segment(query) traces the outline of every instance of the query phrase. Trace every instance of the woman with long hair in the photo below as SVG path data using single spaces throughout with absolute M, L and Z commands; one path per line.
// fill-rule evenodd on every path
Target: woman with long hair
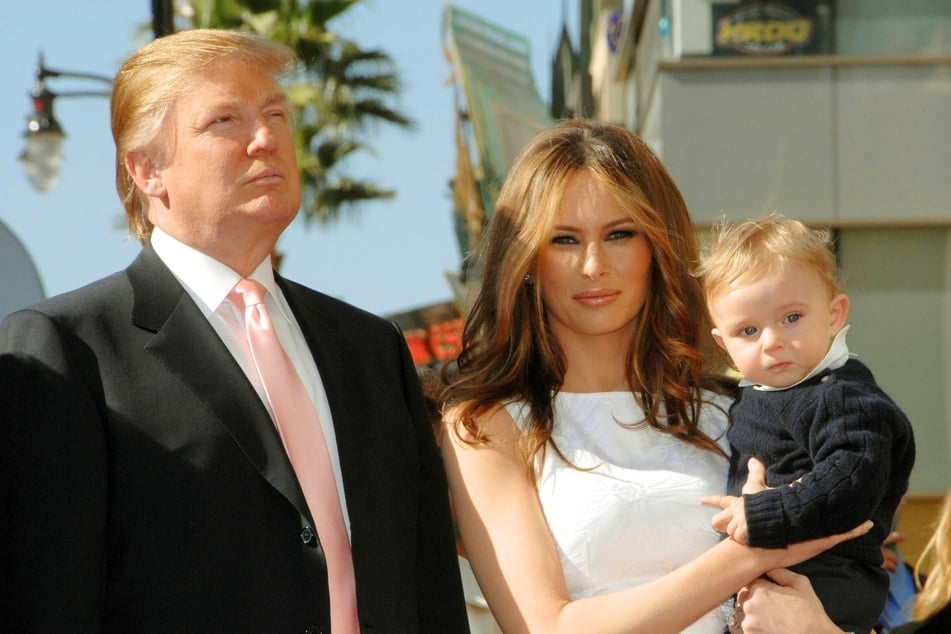
M 894 634 L 943 634 L 951 631 L 951 489 L 944 498 L 934 532 L 922 552 L 915 566 L 916 579 L 926 578 L 925 582 L 914 600 L 912 612 L 913 622 L 901 626 L 893 630 Z
M 724 492 L 730 451 L 724 440 L 731 385 L 705 364 L 709 330 L 702 293 L 693 272 L 698 260 L 695 238 L 684 200 L 663 165 L 640 138 L 620 127 L 573 119 L 540 134 L 518 156 L 499 195 L 476 261 L 482 287 L 467 319 L 462 349 L 443 397 L 443 416 L 449 430 L 441 441 L 456 515 L 466 553 L 495 618 L 505 632 L 688 632 L 718 634 L 738 620 L 727 600 L 743 585 L 770 570 L 795 563 L 868 529 L 868 523 L 848 534 L 773 550 L 749 548 L 721 538 L 709 525 L 715 510 L 700 505 L 700 497 Z

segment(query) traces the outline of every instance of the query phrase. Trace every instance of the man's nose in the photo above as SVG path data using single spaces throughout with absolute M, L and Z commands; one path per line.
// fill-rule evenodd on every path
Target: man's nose
M 268 152 L 273 150 L 275 146 L 275 142 L 274 133 L 263 119 L 255 122 L 250 143 L 248 149 L 248 154 L 252 156 L 260 152 Z

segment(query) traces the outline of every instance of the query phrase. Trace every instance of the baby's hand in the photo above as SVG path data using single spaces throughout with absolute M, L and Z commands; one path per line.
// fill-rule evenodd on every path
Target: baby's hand
M 727 534 L 735 541 L 744 545 L 748 545 L 748 533 L 745 515 L 745 505 L 742 497 L 728 496 L 705 496 L 700 499 L 703 504 L 720 507 L 722 510 L 713 517 L 711 521 L 712 527 L 719 532 Z
M 744 545 L 748 545 L 748 528 L 745 513 L 745 505 L 742 497 L 725 496 L 707 496 L 700 498 L 703 504 L 719 507 L 723 510 L 712 518 L 712 525 L 715 530 L 727 534 L 735 541 Z M 747 463 L 748 471 L 748 478 L 741 491 L 745 494 L 756 493 L 768 489 L 765 480 L 765 467 L 757 458 L 750 458 Z
M 751 494 L 769 489 L 766 484 L 766 469 L 762 462 L 755 458 L 750 458 L 747 463 L 748 472 L 747 479 L 742 489 L 742 494 Z

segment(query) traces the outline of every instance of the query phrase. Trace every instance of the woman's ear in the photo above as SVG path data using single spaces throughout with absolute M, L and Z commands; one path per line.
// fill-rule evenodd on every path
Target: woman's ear
M 830 325 L 835 335 L 845 324 L 847 320 L 850 302 L 848 297 L 845 293 L 834 296 L 830 303 L 830 312 L 831 320 Z
M 164 196 L 166 192 L 161 173 L 152 157 L 144 151 L 136 151 L 125 154 L 125 166 L 132 179 L 141 191 L 150 197 L 160 198 Z

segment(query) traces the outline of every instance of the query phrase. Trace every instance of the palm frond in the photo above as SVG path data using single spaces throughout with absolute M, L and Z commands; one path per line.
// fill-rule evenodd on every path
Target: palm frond
M 366 135 L 380 123 L 408 129 L 415 127 L 413 119 L 398 109 L 394 103 L 401 90 L 399 75 L 391 57 L 380 49 L 363 49 L 354 41 L 330 29 L 328 24 L 356 5 L 360 0 L 188 0 L 193 13 L 192 27 L 230 28 L 249 31 L 292 48 L 300 61 L 300 73 L 285 87 L 296 117 L 295 141 L 303 190 L 302 211 L 306 220 L 325 222 L 338 216 L 343 208 L 351 209 L 362 202 L 393 197 L 396 192 L 343 175 L 347 158 L 361 152 L 373 151 Z

